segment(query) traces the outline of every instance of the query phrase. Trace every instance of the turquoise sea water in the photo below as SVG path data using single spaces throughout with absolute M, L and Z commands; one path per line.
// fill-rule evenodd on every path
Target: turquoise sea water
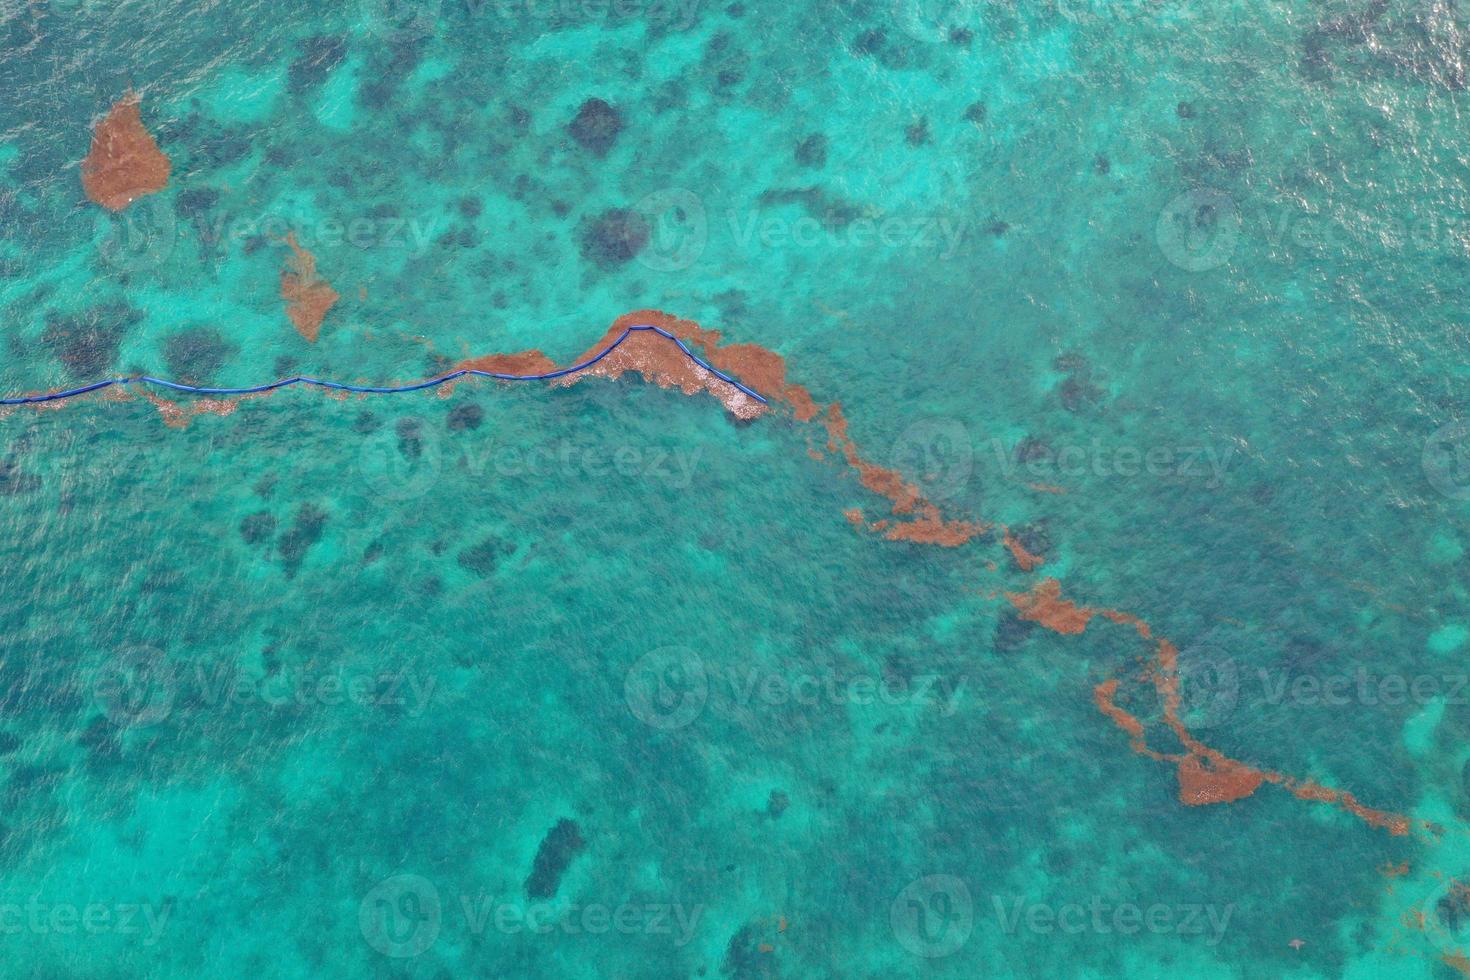
M 1231 757 L 1351 791 L 1362 803 L 1445 827 L 1398 837 L 1270 786 L 1232 805 L 1182 806 L 1172 768 L 1140 757 L 1092 701 L 1098 681 L 1137 677 L 1146 646 L 1107 623 L 1068 637 L 1020 622 L 1000 592 L 1032 586 L 991 539 L 953 550 L 888 541 L 852 528 L 843 510 L 884 511 L 847 469 L 807 453 L 823 436 L 781 414 L 738 425 L 713 401 L 641 384 L 461 385 L 453 393 L 343 400 L 290 390 L 172 430 L 145 401 L 96 399 L 0 417 L 0 958 L 6 976 L 1240 976 L 1449 976 L 1470 938 L 1470 907 L 1449 882 L 1470 870 L 1467 556 L 1470 522 L 1465 98 L 1470 16 L 1448 3 L 857 2 L 349 2 L 329 10 L 277 3 L 37 2 L 0 4 L 0 393 L 32 392 L 132 371 L 242 386 L 295 372 L 385 382 L 428 377 L 466 354 L 538 348 L 566 364 L 626 311 L 653 306 L 775 350 L 820 401 L 840 400 L 865 454 L 916 479 L 948 514 L 1005 522 L 1078 601 L 1135 612 L 1178 645 L 1192 730 Z M 174 171 L 168 188 L 114 217 L 85 200 L 77 171 L 95 120 L 131 86 Z M 277 290 L 291 230 L 342 296 L 313 346 L 290 328 Z M 650 238 L 632 258 L 594 235 L 600 216 L 637 213 Z M 569 127 L 593 97 L 612 105 L 621 124 L 580 142 Z

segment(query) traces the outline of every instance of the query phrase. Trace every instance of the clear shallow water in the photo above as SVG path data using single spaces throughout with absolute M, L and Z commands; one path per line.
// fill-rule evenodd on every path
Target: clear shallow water
M 867 454 L 916 477 L 947 510 L 1021 527 L 1070 596 L 1137 613 L 1181 647 L 1193 729 L 1232 757 L 1346 788 L 1369 805 L 1445 824 L 1445 834 L 1396 837 L 1269 787 L 1230 806 L 1183 807 L 1170 767 L 1139 758 L 1091 699 L 1100 679 L 1137 674 L 1137 638 L 1108 626 L 1074 637 L 1021 626 L 998 591 L 1029 586 L 993 544 L 941 550 L 854 532 L 843 509 L 883 510 L 847 471 L 807 455 L 814 431 L 778 416 L 737 427 L 710 398 L 591 380 L 568 390 L 462 385 L 453 396 L 343 402 L 291 391 L 173 431 L 145 403 L 100 401 L 2 418 L 4 781 L 0 957 L 15 975 L 194 975 L 206 969 L 316 975 L 1434 975 L 1463 943 L 1438 899 L 1464 870 L 1466 495 L 1453 424 L 1466 416 L 1461 14 L 1405 4 L 1285 6 L 758 4 L 639 8 L 628 17 L 546 5 L 351 6 L 327 16 L 269 3 L 190 7 L 80 2 L 3 8 L 0 204 L 5 393 L 73 383 L 71 362 L 248 385 L 291 371 L 378 381 L 423 378 L 466 354 L 537 347 L 566 363 L 626 310 L 656 306 L 782 353 L 795 380 L 843 406 Z M 174 170 L 169 189 L 112 218 L 86 202 L 77 176 L 92 122 L 131 84 Z M 285 231 L 294 229 L 342 297 L 313 346 L 290 329 L 277 291 Z M 617 207 L 645 213 L 654 238 L 634 260 L 601 262 L 585 245 L 589 222 Z M 623 127 L 601 158 L 566 129 L 590 96 L 617 106 Z M 449 426 L 462 403 L 483 409 L 479 428 Z M 1016 463 L 1027 436 L 1053 455 Z

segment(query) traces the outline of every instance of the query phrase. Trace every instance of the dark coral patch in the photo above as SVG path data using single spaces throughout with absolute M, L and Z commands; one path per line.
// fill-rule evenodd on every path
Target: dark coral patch
M 1097 404 L 1102 398 L 1102 391 L 1084 378 L 1074 375 L 1067 378 L 1060 387 L 1060 395 L 1064 407 L 1068 412 L 1077 413 Z
M 309 503 L 301 505 L 294 519 L 292 527 L 280 537 L 278 548 L 284 561 L 288 577 L 294 577 L 308 550 L 320 539 L 328 518 L 326 510 Z
M 496 537 L 490 537 L 461 552 L 457 557 L 457 562 L 461 567 L 482 577 L 487 577 L 493 574 L 498 567 L 501 560 L 511 554 L 514 549 L 512 545 Z
M 95 380 L 113 366 L 122 336 L 128 328 L 142 318 L 142 314 L 125 304 L 116 303 L 95 306 L 76 316 L 48 313 L 46 326 L 42 335 L 42 342 L 63 364 L 73 378 Z
M 177 197 L 175 206 L 178 213 L 182 216 L 192 219 L 197 219 L 206 212 L 212 210 L 218 203 L 221 195 L 219 191 L 208 187 L 189 187 L 180 191 Z
M 535 857 L 532 871 L 525 884 L 528 896 L 533 899 L 549 899 L 556 894 L 563 874 L 574 858 L 585 849 L 586 844 L 575 821 L 563 818 L 556 823 L 543 840 Z
M 636 212 L 626 209 L 610 209 L 589 220 L 584 220 L 579 229 L 581 255 L 605 270 L 615 268 L 636 257 L 647 244 L 651 233 L 647 221 Z
M 1055 455 L 1055 450 L 1043 439 L 1039 437 L 1028 435 L 1017 444 L 1015 451 L 1016 461 L 1022 463 L 1049 460 Z
M 164 360 L 170 371 L 172 379 L 194 384 L 204 383 L 212 380 L 220 369 L 237 351 L 216 329 L 205 327 L 197 327 L 184 330 L 171 336 L 165 341 Z
M 13 460 L 3 459 L 0 463 L 0 496 L 27 494 L 39 489 L 41 481 L 37 476 L 23 472 Z
M 758 978 L 775 976 L 770 955 L 771 950 L 763 941 L 765 932 L 753 923 L 747 923 L 732 936 L 727 945 L 721 968 L 722 975 L 738 978 Z
M 773 818 L 780 818 L 790 806 L 790 796 L 783 790 L 772 790 L 768 797 L 767 806 L 767 814 Z
M 701 67 L 705 75 L 713 75 L 716 93 L 725 97 L 733 93 L 728 91 L 745 82 L 750 66 L 750 56 L 732 32 L 720 31 L 713 36 L 705 48 Z
M 829 144 L 828 139 L 824 134 L 816 133 L 806 137 L 799 142 L 795 151 L 796 162 L 801 166 L 816 169 L 824 168 L 827 162 Z
M 403 458 L 412 460 L 418 459 L 423 453 L 422 424 L 418 418 L 406 418 L 398 421 L 395 426 L 395 430 L 398 440 L 398 451 Z
M 1002 612 L 996 625 L 992 646 L 996 652 L 1010 652 L 1022 646 L 1035 628 L 1035 623 L 1021 618 L 1014 610 L 1009 609 Z
M 621 116 L 615 108 L 604 100 L 593 97 L 583 102 L 569 128 L 574 140 L 585 149 L 602 158 L 610 151 L 623 127 Z
M 918 66 L 922 59 L 913 42 L 901 36 L 892 35 L 882 29 L 875 28 L 862 32 L 851 41 L 851 49 L 856 56 L 874 59 L 886 69 L 896 71 L 908 70 Z
M 1045 518 L 1038 521 L 1006 530 L 1003 537 L 1004 544 L 1010 552 L 1013 563 L 1022 570 L 1029 570 L 1045 562 L 1052 550 L 1053 544 Z
M 484 410 L 480 405 L 470 402 L 465 402 L 457 405 L 450 411 L 446 424 L 449 431 L 461 431 L 478 429 L 483 424 Z
M 1059 389 L 1064 408 L 1070 412 L 1077 413 L 1099 404 L 1103 401 L 1104 391 L 1093 383 L 1091 366 L 1081 354 L 1071 352 L 1058 356 L 1053 362 L 1055 369 L 1069 373 Z
M 249 545 L 256 545 L 267 541 L 274 535 L 277 525 L 275 517 L 268 512 L 258 512 L 246 516 L 241 522 L 239 529 L 242 539 Z
M 94 763 L 113 761 L 120 757 L 122 753 L 121 730 L 107 718 L 99 715 L 91 721 L 78 737 L 78 744 L 88 751 L 89 762 Z
M 302 52 L 290 65 L 288 71 L 288 85 L 291 92 L 299 93 L 321 84 L 346 56 L 347 49 L 345 40 L 341 36 L 317 35 L 302 41 Z

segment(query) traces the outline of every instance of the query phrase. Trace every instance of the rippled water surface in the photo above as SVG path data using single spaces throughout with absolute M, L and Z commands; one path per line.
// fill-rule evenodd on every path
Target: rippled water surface
M 0 0 L 0 397 L 137 373 L 233 387 L 299 374 L 381 385 L 431 377 L 474 355 L 534 349 L 569 364 L 629 310 L 658 309 L 784 357 L 787 379 L 847 419 L 846 443 L 783 396 L 756 421 L 632 376 L 556 387 L 475 382 L 423 394 L 339 399 L 297 388 L 181 419 L 135 390 L 0 414 L 0 961 L 7 976 L 1168 976 L 1431 977 L 1470 972 L 1470 605 L 1470 441 L 1466 80 L 1470 18 L 1457 4 L 1402 0 L 1242 3 L 612 0 L 351 0 L 343 5 Z M 80 177 L 95 123 L 131 89 L 171 170 L 167 186 L 115 213 L 87 201 Z M 943 518 L 987 527 L 958 548 L 897 539 L 880 467 L 901 475 Z M 281 293 L 292 234 L 338 296 L 313 344 L 292 328 Z

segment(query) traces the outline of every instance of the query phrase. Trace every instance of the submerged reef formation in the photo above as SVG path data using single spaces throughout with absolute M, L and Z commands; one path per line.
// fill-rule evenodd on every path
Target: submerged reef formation
M 81 381 L 89 381 L 111 370 L 126 332 L 144 318 L 142 312 L 123 302 L 109 302 L 89 306 L 74 314 L 63 314 L 49 310 L 46 315 L 46 324 L 41 336 L 41 344 L 63 365 L 68 377 Z
M 111 211 L 121 211 L 140 197 L 160 191 L 168 184 L 172 164 L 143 124 L 141 116 L 141 96 L 129 90 L 95 126 L 90 150 L 82 162 L 80 169 L 83 188 L 89 200 Z
M 611 149 L 623 127 L 621 116 L 615 108 L 604 100 L 594 97 L 586 100 L 569 126 L 570 133 L 579 145 L 599 158 L 605 157 Z
M 527 896 L 538 901 L 553 898 L 559 889 L 562 877 L 573 860 L 586 849 L 586 843 L 576 821 L 562 817 L 551 829 L 543 839 L 535 856 L 532 871 L 525 883 Z

